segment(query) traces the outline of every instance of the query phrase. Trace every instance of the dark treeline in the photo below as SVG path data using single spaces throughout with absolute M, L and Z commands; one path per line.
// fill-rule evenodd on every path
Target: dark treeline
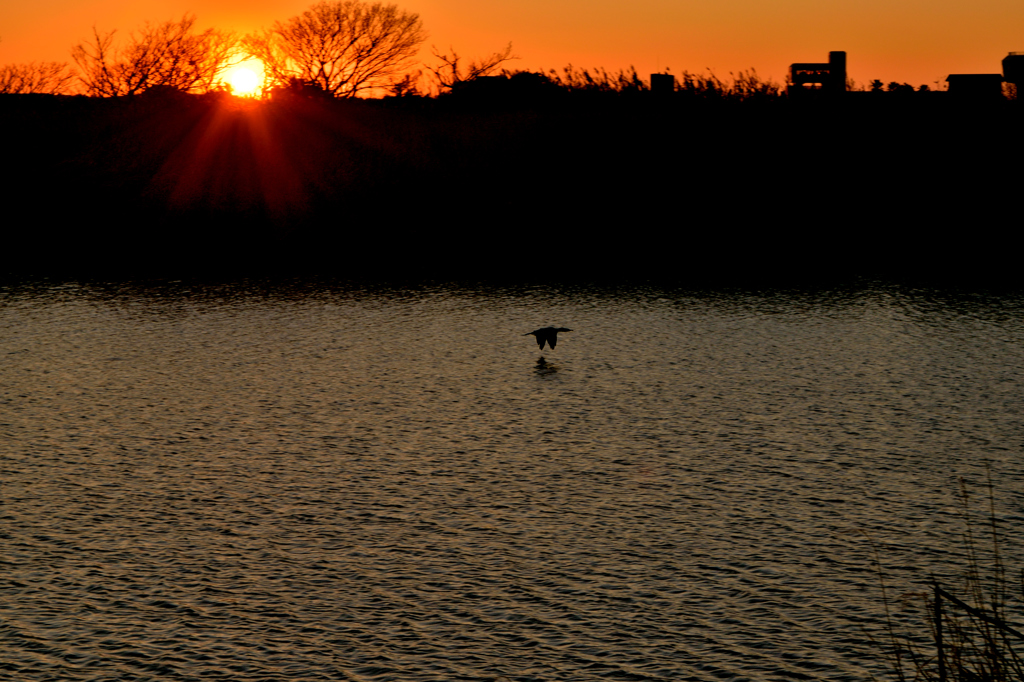
M 0 120 L 6 133 L 5 273 L 46 275 L 321 274 L 352 276 L 463 278 L 646 278 L 700 282 L 805 281 L 877 276 L 950 281 L 1016 281 L 1018 270 L 1008 242 L 1019 217 L 1016 173 L 1006 169 L 1021 153 L 1021 112 L 1016 102 L 978 103 L 895 97 L 791 101 L 779 96 L 724 96 L 683 90 L 662 98 L 646 90 L 569 88 L 537 77 L 520 77 L 439 98 L 331 99 L 298 90 L 268 102 L 243 103 L 224 94 L 194 95 L 167 92 L 123 98 L 0 95 Z

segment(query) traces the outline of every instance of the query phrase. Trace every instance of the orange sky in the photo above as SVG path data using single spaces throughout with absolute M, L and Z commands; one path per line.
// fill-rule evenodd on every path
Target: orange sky
M 951 73 L 996 73 L 1008 51 L 1024 51 L 1024 0 L 632 0 L 399 0 L 400 7 L 420 14 L 430 35 L 421 56 L 428 60 L 432 43 L 444 51 L 450 46 L 468 58 L 500 50 L 510 40 L 521 59 L 511 64 L 519 68 L 603 67 L 613 70 L 634 65 L 643 76 L 660 69 L 702 71 L 709 67 L 722 78 L 735 71 L 754 67 L 760 75 L 782 81 L 789 64 L 796 61 L 826 61 L 828 50 L 847 50 L 850 76 L 861 85 L 873 79 L 929 85 Z M 102 32 L 115 28 L 126 33 L 148 20 L 155 22 L 178 19 L 187 12 L 196 13 L 200 28 L 215 27 L 244 33 L 299 14 L 312 3 L 308 0 L 0 0 L 0 64 L 29 61 L 70 61 L 69 48 L 89 36 L 94 23 Z

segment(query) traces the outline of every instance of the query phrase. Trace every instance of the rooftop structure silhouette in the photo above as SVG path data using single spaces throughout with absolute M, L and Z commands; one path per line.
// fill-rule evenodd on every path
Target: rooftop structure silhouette
M 830 51 L 829 56 L 829 61 L 825 63 L 793 63 L 790 67 L 788 92 L 790 96 L 799 96 L 808 91 L 819 91 L 829 94 L 841 94 L 847 92 L 847 56 L 845 51 Z

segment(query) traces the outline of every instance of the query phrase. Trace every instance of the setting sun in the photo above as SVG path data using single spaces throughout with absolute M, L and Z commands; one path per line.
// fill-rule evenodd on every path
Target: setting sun
M 230 69 L 224 76 L 224 81 L 231 86 L 232 93 L 237 96 L 252 96 L 258 93 L 262 81 L 262 77 L 258 71 L 262 71 L 261 66 L 253 60 L 249 60 Z

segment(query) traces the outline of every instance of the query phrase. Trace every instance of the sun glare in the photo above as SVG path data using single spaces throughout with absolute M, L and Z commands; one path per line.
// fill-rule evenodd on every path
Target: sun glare
M 257 62 L 250 60 L 234 67 L 225 74 L 224 81 L 231 86 L 232 93 L 237 96 L 251 97 L 259 93 L 262 79 L 260 74 L 262 65 Z

